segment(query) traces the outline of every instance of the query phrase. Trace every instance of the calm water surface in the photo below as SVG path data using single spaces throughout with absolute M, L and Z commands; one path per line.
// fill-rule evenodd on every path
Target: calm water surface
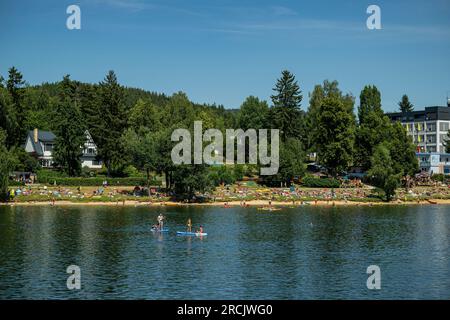
M 405 206 L 320 208 L 307 206 L 275 212 L 259 211 L 254 208 L 235 208 L 229 209 L 210 207 L 156 208 L 124 207 L 0 207 L 0 299 L 238 299 L 450 299 L 450 206 Z M 209 235 L 203 238 L 176 237 L 175 232 L 182 229 L 189 216 L 195 225 L 203 224 Z M 67 277 L 66 268 L 73 263 L 81 268 L 81 290 L 69 291 L 66 286 Z M 368 265 L 378 265 L 381 269 L 381 290 L 368 290 L 366 286 Z M 154 235 L 149 229 L 159 212 L 165 213 L 170 234 Z

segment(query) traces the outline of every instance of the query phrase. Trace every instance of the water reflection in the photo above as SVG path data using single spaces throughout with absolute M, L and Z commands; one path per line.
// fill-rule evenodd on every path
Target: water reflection
M 303 207 L 272 212 L 259 211 L 254 208 L 172 207 L 151 208 L 145 207 L 0 207 L 0 298 L 66 298 L 99 299 L 103 298 L 154 299 L 174 298 L 193 299 L 287 299 L 446 298 L 450 297 L 449 245 L 450 211 L 447 206 L 351 207 Z M 382 291 L 369 291 L 366 287 L 366 267 L 372 264 L 380 265 L 382 272 Z M 69 291 L 66 287 L 66 267 L 72 264 L 80 265 L 82 276 L 82 291 Z M 184 230 L 189 216 L 196 228 L 201 224 L 209 235 L 205 237 L 176 237 L 176 230 Z M 150 229 L 160 211 L 166 216 L 169 233 L 153 233 Z

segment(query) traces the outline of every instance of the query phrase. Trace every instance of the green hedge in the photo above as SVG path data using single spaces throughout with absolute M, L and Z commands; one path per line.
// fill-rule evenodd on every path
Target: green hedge
M 25 186 L 25 183 L 21 181 L 9 180 L 8 184 L 10 187 L 12 186 L 16 187 L 14 186 Z
M 302 184 L 304 187 L 319 188 L 338 188 L 340 187 L 340 183 L 337 179 L 331 178 L 318 178 L 310 177 L 306 177 L 302 179 Z
M 432 180 L 436 181 L 443 182 L 450 178 L 450 175 L 438 174 L 433 174 L 431 177 Z
M 115 186 L 113 185 L 122 186 L 144 186 L 148 184 L 145 178 L 103 178 L 99 177 L 93 178 L 82 178 L 74 177 L 76 178 L 50 177 L 38 177 L 38 182 L 40 183 L 53 185 L 56 180 L 56 185 L 73 186 L 101 186 L 105 180 L 107 181 L 109 186 Z M 152 180 L 149 185 L 158 186 L 162 183 L 160 181 Z

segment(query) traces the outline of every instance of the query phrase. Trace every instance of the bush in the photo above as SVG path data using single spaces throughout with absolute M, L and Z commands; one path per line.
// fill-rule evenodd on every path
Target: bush
M 331 178 L 317 178 L 309 176 L 307 176 L 301 180 L 303 181 L 301 182 L 304 187 L 319 188 L 339 188 L 341 184 L 340 183 L 337 179 Z
M 25 183 L 22 181 L 9 180 L 8 186 L 9 184 L 10 188 L 12 186 L 16 187 L 17 186 L 25 186 Z
M 214 185 L 218 186 L 222 183 L 227 184 L 233 184 L 238 180 L 242 180 L 242 167 L 238 167 L 236 166 L 232 167 L 223 165 L 215 167 L 210 167 L 209 170 L 208 177 Z
M 132 165 L 128 165 L 128 166 L 124 168 L 123 173 L 128 177 L 140 177 L 142 176 L 138 170 Z
M 54 178 L 66 178 L 69 176 L 63 172 L 46 169 L 40 169 L 42 170 L 38 170 L 36 174 L 37 176 L 37 181 L 40 183 L 47 183 L 48 180 Z
M 444 182 L 444 181 L 446 177 L 444 174 L 433 174 L 431 177 L 431 179 L 435 181 Z
M 90 177 L 95 177 L 97 175 L 97 171 L 99 170 L 92 169 L 86 166 L 85 165 L 82 169 L 81 173 L 81 177 L 89 178 Z

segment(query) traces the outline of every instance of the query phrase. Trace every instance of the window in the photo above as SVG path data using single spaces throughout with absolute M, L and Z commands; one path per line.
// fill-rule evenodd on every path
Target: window
M 447 122 L 441 122 L 440 125 L 440 131 L 448 131 L 449 129 L 449 123 Z
M 54 145 L 50 143 L 46 143 L 45 145 L 44 143 L 44 151 L 52 152 Z
M 436 143 L 436 135 L 427 135 L 427 143 Z
M 436 123 L 428 123 L 427 126 L 427 130 L 428 132 L 432 132 L 436 131 Z

